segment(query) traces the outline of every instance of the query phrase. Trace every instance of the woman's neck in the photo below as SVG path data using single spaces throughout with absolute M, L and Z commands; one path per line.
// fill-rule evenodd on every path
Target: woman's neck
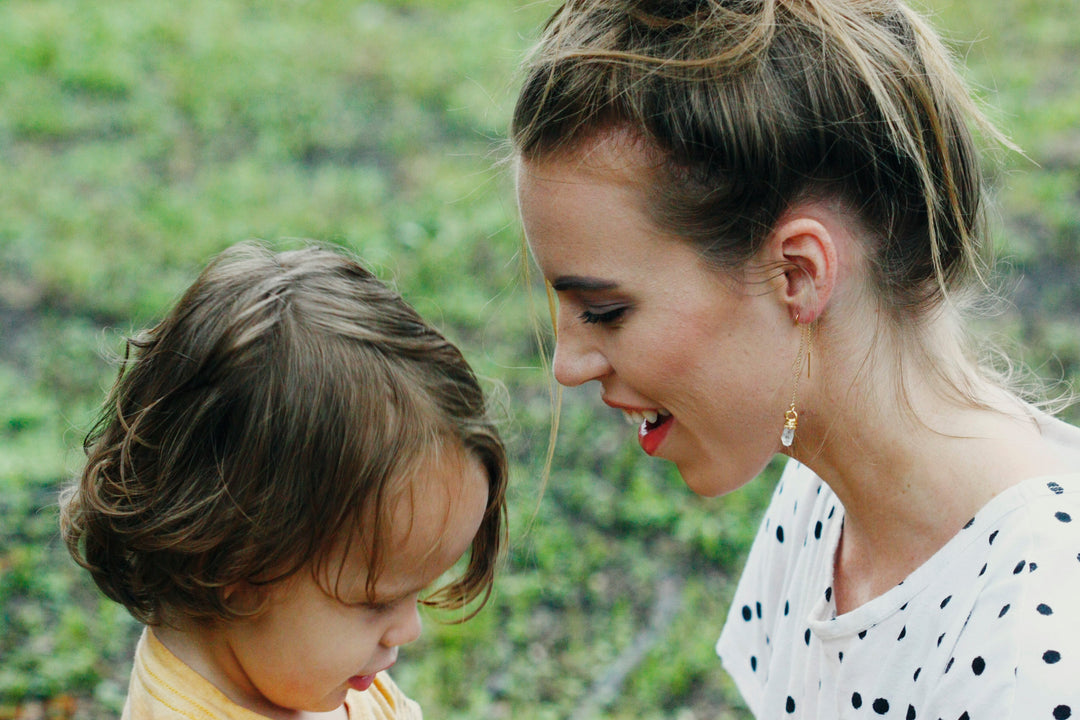
M 954 374 L 961 370 L 973 397 L 966 403 L 944 387 L 941 374 L 922 365 L 928 359 L 885 353 L 871 342 L 861 361 L 848 366 L 834 358 L 860 358 L 850 347 L 824 358 L 825 371 L 813 388 L 807 412 L 800 416 L 800 440 L 796 458 L 810 466 L 831 487 L 845 507 L 845 524 L 835 563 L 834 593 L 839 613 L 850 610 L 894 587 L 941 548 L 995 495 L 1029 477 L 1065 470 L 1053 457 L 1025 405 L 1012 395 L 979 378 L 975 369 L 952 364 Z M 906 372 L 899 373 L 900 362 L 907 361 Z M 950 352 L 950 362 L 960 356 Z

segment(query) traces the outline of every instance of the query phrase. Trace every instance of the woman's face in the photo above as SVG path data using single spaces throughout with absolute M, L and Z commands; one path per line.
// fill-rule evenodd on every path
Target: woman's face
M 528 244 L 546 279 L 553 285 L 559 300 L 554 372 L 561 385 L 574 386 L 593 380 L 600 382 L 604 402 L 633 418 L 639 427 L 639 440 L 645 452 L 674 462 L 688 486 L 699 495 L 712 496 L 731 491 L 756 476 L 780 448 L 779 438 L 790 397 L 796 333 L 776 279 L 750 270 L 736 278 L 707 266 L 689 244 L 656 226 L 646 214 L 641 191 L 649 176 L 639 151 L 602 144 L 582 160 L 576 157 L 536 163 L 521 161 L 517 173 L 518 200 Z

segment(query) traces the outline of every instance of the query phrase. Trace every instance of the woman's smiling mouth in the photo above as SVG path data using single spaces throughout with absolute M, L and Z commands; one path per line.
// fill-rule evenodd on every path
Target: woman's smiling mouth
M 654 455 L 668 433 L 674 421 L 673 416 L 664 409 L 657 412 L 650 411 L 639 424 L 638 435 L 639 442 L 643 450 L 650 456 Z
M 637 408 L 624 406 L 604 399 L 605 404 L 622 411 L 627 422 L 638 427 L 638 439 L 643 450 L 650 456 L 654 455 L 670 429 L 674 419 L 670 411 L 663 408 Z
M 628 423 L 639 426 L 646 422 L 654 425 L 665 418 L 671 416 L 670 412 L 662 408 L 639 410 L 624 408 L 620 408 L 624 414 L 624 416 Z

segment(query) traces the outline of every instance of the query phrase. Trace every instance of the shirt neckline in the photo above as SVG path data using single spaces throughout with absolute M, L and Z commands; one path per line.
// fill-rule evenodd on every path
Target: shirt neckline
M 864 631 L 882 622 L 899 611 L 924 590 L 970 545 L 981 538 L 1008 515 L 1037 497 L 1078 491 L 1063 489 L 1059 483 L 1062 479 L 1074 482 L 1080 479 L 1080 473 L 1065 473 L 1028 478 L 1008 488 L 989 500 L 966 525 L 928 559 L 893 588 L 846 613 L 837 616 L 832 590 L 835 568 L 834 561 L 830 566 L 828 591 L 822 593 L 810 613 L 808 620 L 811 631 L 823 639 L 834 639 Z M 842 531 L 844 515 L 843 507 L 837 499 L 839 521 L 832 523 L 828 533 L 826 550 L 831 558 L 835 558 Z

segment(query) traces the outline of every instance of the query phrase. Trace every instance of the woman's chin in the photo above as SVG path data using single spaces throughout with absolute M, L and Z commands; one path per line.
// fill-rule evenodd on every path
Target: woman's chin
M 690 463 L 675 463 L 684 482 L 690 490 L 701 497 L 712 498 L 732 492 L 742 487 L 758 476 L 765 467 L 768 461 L 762 463 L 753 470 L 737 467 L 728 462 L 700 458 Z
M 712 498 L 729 492 L 736 488 L 727 487 L 717 475 L 715 467 L 710 474 L 706 468 L 697 467 L 685 470 L 679 466 L 679 471 L 684 482 L 690 490 L 701 497 Z

